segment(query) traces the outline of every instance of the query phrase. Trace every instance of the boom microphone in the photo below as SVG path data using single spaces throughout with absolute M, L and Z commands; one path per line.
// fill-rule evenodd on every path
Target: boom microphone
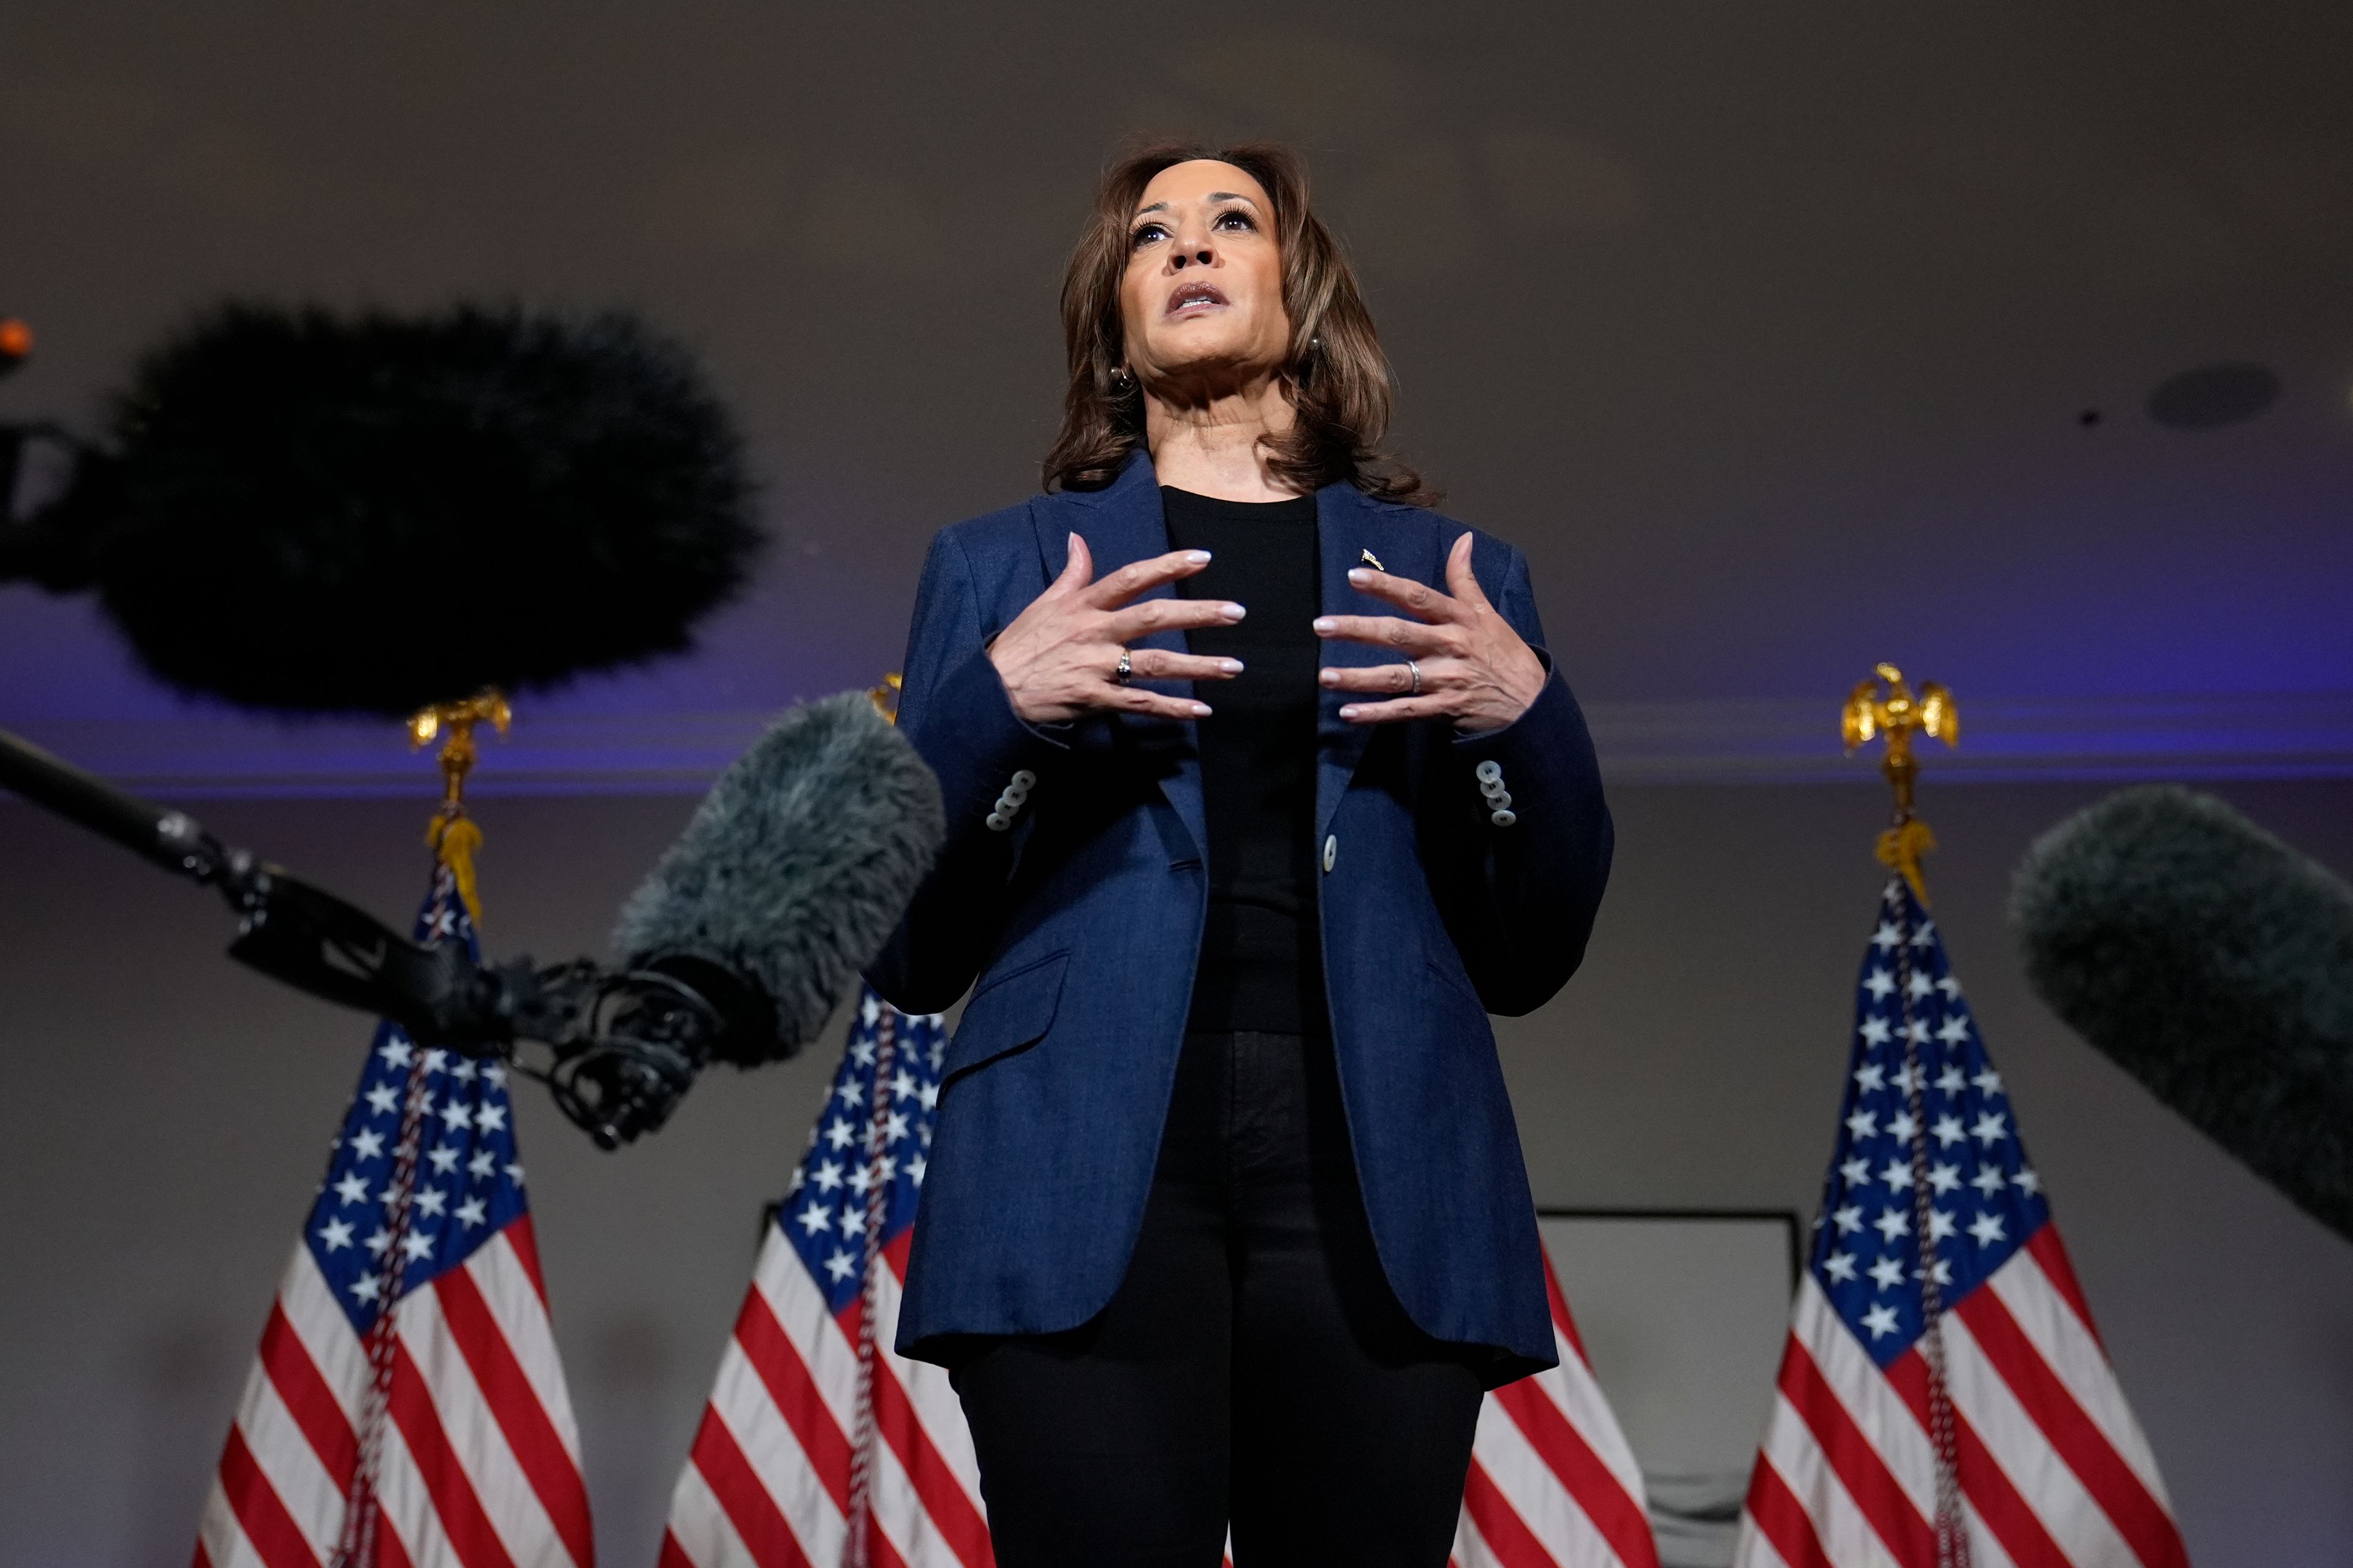
M 661 1127 L 702 1067 L 714 1058 L 748 1066 L 791 1056 L 822 1026 L 859 970 L 879 952 L 934 857 L 944 830 L 938 784 L 911 745 L 859 692 L 792 710 L 725 773 L 621 916 L 619 970 L 584 959 L 542 968 L 526 955 L 492 968 L 475 963 L 456 942 L 412 942 L 354 906 L 246 851 L 227 847 L 188 816 L 139 800 L 1 731 L 0 785 L 224 896 L 240 920 L 230 956 L 311 995 L 395 1019 L 421 1043 L 508 1058 L 548 1083 L 561 1110 L 607 1149 Z M 547 1047 L 544 1066 L 520 1058 L 519 1042 Z
M 682 834 L 624 907 L 612 943 L 628 967 L 673 973 L 703 992 L 734 998 L 714 1054 L 744 1067 L 789 1056 L 821 1028 L 857 973 L 882 949 L 945 837 L 938 782 L 910 743 L 860 693 L 847 693 L 794 710 L 723 773 Z
M 686 648 L 694 622 L 743 588 L 758 541 L 738 434 L 687 353 L 617 311 L 577 318 L 462 306 L 419 319 L 234 305 L 215 311 L 148 354 L 116 406 L 111 444 L 80 444 L 67 493 L 21 523 L 0 512 L 0 581 L 26 580 L 60 593 L 92 588 L 148 671 L 174 688 L 272 710 L 401 715 L 485 688 L 534 689 Z M 9 465 L 31 440 L 62 434 L 47 423 L 0 429 Z
M 2015 874 L 2010 910 L 2031 984 L 2066 1022 L 2178 1111 L 2315 1217 L 2353 1240 L 2353 888 L 2213 798 L 2171 785 L 2124 790 L 2062 824 L 2034 843 Z

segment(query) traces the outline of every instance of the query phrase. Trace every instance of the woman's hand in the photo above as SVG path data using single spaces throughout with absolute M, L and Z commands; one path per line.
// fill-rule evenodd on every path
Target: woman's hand
M 1322 616 L 1313 624 L 1319 637 L 1364 642 L 1394 648 L 1408 663 L 1356 668 L 1325 668 L 1319 676 L 1324 689 L 1353 692 L 1403 694 L 1391 700 L 1345 705 L 1339 711 L 1347 721 L 1370 724 L 1445 717 L 1466 734 L 1498 730 L 1516 721 L 1538 697 L 1547 678 L 1542 662 L 1486 598 L 1471 568 L 1472 535 L 1466 532 L 1454 542 L 1445 572 L 1451 595 L 1418 582 L 1360 567 L 1348 573 L 1351 584 L 1416 616 Z
M 1132 605 L 1128 602 L 1154 588 L 1193 575 L 1210 562 L 1207 551 L 1175 552 L 1123 567 L 1099 582 L 1093 581 L 1091 552 L 1075 531 L 1069 538 L 1069 561 L 1063 573 L 991 642 L 987 651 L 1018 717 L 1029 723 L 1067 721 L 1092 710 L 1118 710 L 1184 720 L 1208 716 L 1209 705 L 1118 683 L 1115 671 L 1125 643 L 1155 632 L 1239 622 L 1246 612 L 1238 603 L 1171 597 Z M 1229 678 L 1244 668 L 1238 660 L 1139 648 L 1129 653 L 1133 679 L 1214 679 Z

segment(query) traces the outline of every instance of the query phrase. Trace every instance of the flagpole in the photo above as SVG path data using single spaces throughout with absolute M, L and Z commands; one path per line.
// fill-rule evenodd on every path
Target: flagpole
M 1910 746 L 1915 731 L 1957 745 L 1958 714 L 1950 692 L 1937 682 L 1925 682 L 1915 699 L 1896 666 L 1882 662 L 1850 695 L 1841 714 L 1841 735 L 1849 755 L 1877 734 L 1886 742 L 1882 771 L 1894 795 L 1890 826 L 1880 834 L 1873 851 L 1880 862 L 1903 879 L 1914 900 L 1896 900 L 1895 984 L 1900 1010 L 1904 1059 L 1901 1079 L 1909 1120 L 1914 1228 L 1923 1304 L 1923 1352 L 1928 1375 L 1928 1426 L 1936 1469 L 1935 1544 L 1937 1568 L 1968 1568 L 1970 1559 L 1958 1476 L 1957 1431 L 1948 1380 L 1930 1181 L 1925 1073 L 1920 1057 L 1926 1026 L 1916 1021 L 1912 948 L 1926 939 L 1926 927 L 1912 928 L 1913 903 L 1928 907 L 1921 858 L 1936 847 L 1934 835 L 1915 812 L 1916 762 Z
M 357 1459 L 346 1493 L 343 1524 L 331 1568 L 375 1568 L 377 1492 L 397 1348 L 396 1315 L 407 1258 L 405 1243 L 410 1228 L 428 1076 L 435 1053 L 413 1052 L 387 1182 L 389 1211 L 385 1226 L 388 1237 L 378 1275 L 378 1312 L 364 1344 L 371 1375 L 358 1426 Z M 443 801 L 428 826 L 426 840 L 450 879 L 436 888 L 436 907 L 448 893 L 459 898 L 478 931 L 482 918 L 473 858 L 481 842 L 480 829 L 466 816 L 464 787 L 478 757 L 472 733 L 477 723 L 491 722 L 502 736 L 512 720 L 509 703 L 493 689 L 461 702 L 439 704 L 419 710 L 406 723 L 413 751 L 440 735 L 439 764 L 444 783 Z

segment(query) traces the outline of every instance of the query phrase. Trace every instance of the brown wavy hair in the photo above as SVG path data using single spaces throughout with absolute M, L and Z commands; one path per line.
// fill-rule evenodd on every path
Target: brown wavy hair
M 1305 163 L 1288 148 L 1266 142 L 1221 147 L 1165 141 L 1129 153 L 1108 165 L 1095 193 L 1092 215 L 1069 261 L 1060 297 L 1070 376 L 1060 432 L 1042 463 L 1046 489 L 1092 489 L 1110 485 L 1144 438 L 1144 398 L 1133 376 L 1113 379 L 1125 359 L 1120 297 L 1135 205 L 1151 180 L 1169 166 L 1201 159 L 1227 163 L 1250 174 L 1265 189 L 1272 206 L 1291 341 L 1281 374 L 1296 413 L 1291 432 L 1265 438 L 1271 473 L 1305 492 L 1342 479 L 1379 499 L 1428 506 L 1438 499 L 1416 472 L 1378 449 L 1390 416 L 1396 382 L 1355 275 L 1339 244 L 1310 208 Z

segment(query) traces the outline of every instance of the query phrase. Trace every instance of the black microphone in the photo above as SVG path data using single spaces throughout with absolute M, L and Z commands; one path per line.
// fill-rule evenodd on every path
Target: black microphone
M 538 689 L 686 648 L 695 621 L 742 589 L 760 542 L 739 435 L 694 360 L 625 313 L 567 316 L 466 305 L 418 318 L 239 305 L 214 310 L 146 355 L 117 399 L 109 440 L 70 438 L 52 421 L 0 427 L 0 461 L 12 483 L 0 500 L 0 581 L 30 581 L 56 592 L 91 590 L 147 670 L 174 688 L 269 710 L 401 715 L 484 689 Z M 21 521 L 13 517 L 16 458 L 37 448 L 71 473 L 61 493 Z
M 2035 842 L 2015 874 L 2010 910 L 2031 984 L 2061 1017 L 2159 1098 L 2316 1218 L 2353 1240 L 2353 888 L 2212 797 L 2171 785 L 2124 790 L 2058 826 Z

